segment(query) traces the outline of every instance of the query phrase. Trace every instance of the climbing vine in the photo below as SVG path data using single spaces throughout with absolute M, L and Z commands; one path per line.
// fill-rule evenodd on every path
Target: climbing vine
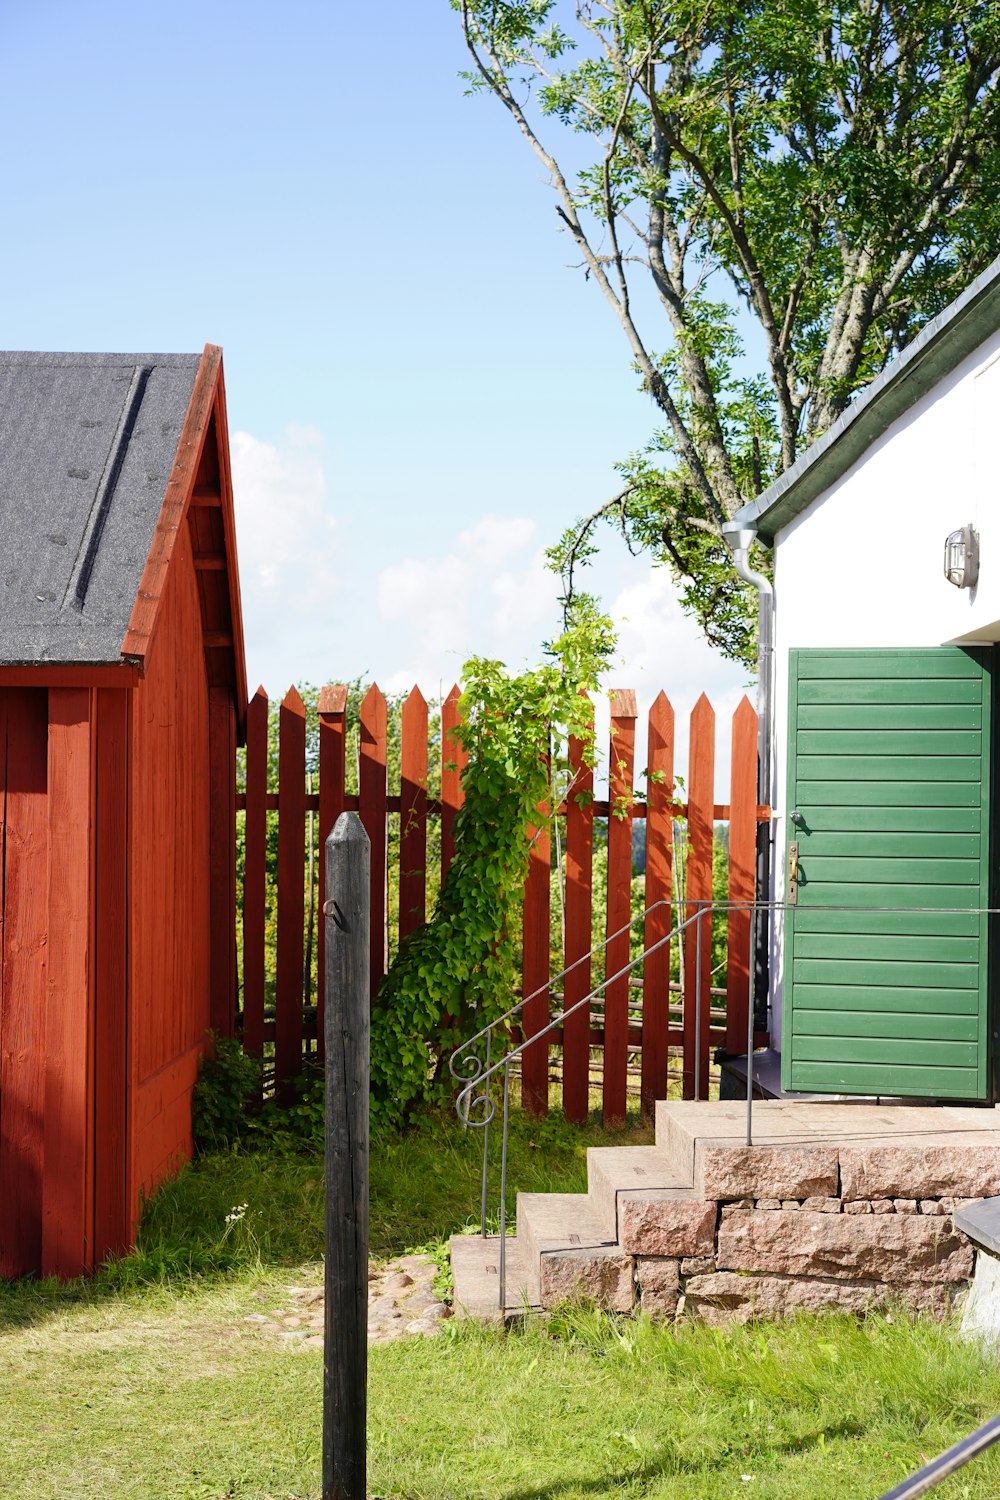
M 379 1119 L 398 1124 L 421 1105 L 445 1098 L 448 1092 L 447 1057 L 458 1044 L 514 1004 L 516 920 L 530 856 L 532 830 L 543 830 L 561 801 L 576 795 L 567 757 L 570 736 L 581 742 L 586 763 L 593 764 L 593 729 L 587 692 L 594 690 L 615 646 L 611 623 L 583 596 L 562 636 L 546 648 L 547 660 L 537 668 L 512 673 L 499 661 L 473 657 L 462 670 L 461 722 L 454 735 L 469 759 L 462 775 L 463 803 L 454 823 L 455 852 L 433 918 L 409 937 L 392 964 L 373 1006 L 371 1048 L 373 1114 Z

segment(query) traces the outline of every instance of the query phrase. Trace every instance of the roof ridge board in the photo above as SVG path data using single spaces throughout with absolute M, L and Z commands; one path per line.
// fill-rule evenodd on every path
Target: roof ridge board
M 168 366 L 180 368 L 197 367 L 201 358 L 200 354 L 176 352 L 101 352 L 75 351 L 22 351 L 0 350 L 0 365 L 52 366 L 69 368 L 108 365 L 126 365 L 146 364 L 152 366 Z
M 107 456 L 104 469 L 97 487 L 90 513 L 81 535 L 80 547 L 68 580 L 63 602 L 78 612 L 83 610 L 111 506 L 118 484 L 152 370 L 149 365 L 136 365 Z

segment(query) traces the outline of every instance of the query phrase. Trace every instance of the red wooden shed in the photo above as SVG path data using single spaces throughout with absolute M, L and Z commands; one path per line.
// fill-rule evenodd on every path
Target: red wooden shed
M 246 683 L 221 350 L 210 345 L 200 355 L 0 354 L 0 827 L 3 871 L 0 934 L 0 1275 L 80 1274 L 131 1243 L 140 1199 L 192 1151 L 190 1094 L 209 1029 L 232 1031 L 235 991 L 235 750 L 245 724 Z

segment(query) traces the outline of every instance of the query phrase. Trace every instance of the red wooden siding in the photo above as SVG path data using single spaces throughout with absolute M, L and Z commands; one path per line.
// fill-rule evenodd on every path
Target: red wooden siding
M 48 812 L 47 799 L 47 767 L 48 695 L 44 689 L 0 689 L 0 788 L 3 828 L 2 968 L 0 972 L 0 1201 L 5 1232 L 0 1233 L 0 1277 L 20 1276 L 38 1268 L 41 1261 L 43 1144 L 38 1122 L 43 1119 L 47 959 Z
M 0 1113 L 0 1277 L 37 1271 L 75 1277 L 131 1243 L 141 1196 L 192 1152 L 191 1091 L 210 1028 L 232 1033 L 235 1007 L 236 744 L 245 704 L 245 680 L 220 351 L 208 347 L 201 365 L 131 618 L 125 648 L 132 661 L 92 666 L 39 664 L 0 668 Z M 263 1042 L 263 998 L 257 1037 Z
M 95 867 L 95 1178 L 94 1262 L 99 1263 L 110 1255 L 124 1251 L 130 1243 L 130 1206 L 126 1199 L 127 1174 L 128 980 L 128 761 L 130 694 L 100 688 L 97 693 Z
M 191 1152 L 191 1090 L 210 1024 L 231 1025 L 235 958 L 233 903 L 235 884 L 235 713 L 231 691 L 208 686 L 199 597 L 189 532 L 184 526 L 175 542 L 157 616 L 156 642 L 141 683 L 107 677 L 108 686 L 0 687 L 0 791 L 4 868 L 0 1019 L 0 1274 L 79 1275 L 130 1244 L 140 1196 Z
M 49 842 L 45 1055 L 45 1086 L 43 1112 L 44 1179 L 41 1269 L 44 1275 L 73 1276 L 94 1266 L 93 1179 L 93 1121 L 89 1103 L 93 1096 L 92 922 L 93 850 L 90 833 L 94 817 L 95 692 L 82 689 L 52 689 L 48 696 L 48 796 Z
M 149 658 L 144 683 L 134 697 L 131 729 L 129 862 L 131 923 L 130 935 L 129 1208 L 133 1214 L 141 1191 L 146 1193 L 191 1150 L 190 1090 L 212 1021 L 211 842 L 211 747 L 208 678 L 203 646 L 199 596 L 190 535 L 185 525 L 178 536 L 160 602 L 155 647 Z
M 704 695 L 692 713 L 686 803 L 676 800 L 674 710 L 662 692 L 654 700 L 644 732 L 647 792 L 637 791 L 635 694 L 615 694 L 608 798 L 594 800 L 594 773 L 582 768 L 579 744 L 570 746 L 576 774 L 561 810 L 561 840 L 533 839 L 523 905 L 521 994 L 529 995 L 566 964 L 568 974 L 525 1007 L 523 1035 L 530 1039 L 553 1015 L 584 1000 L 596 979 L 619 972 L 637 952 L 665 938 L 697 901 L 712 902 L 714 828 L 722 821 L 730 824 L 729 894 L 732 900 L 748 900 L 753 892 L 755 824 L 769 812 L 756 806 L 756 717 L 745 699 L 734 718 L 731 801 L 715 803 L 715 715 Z M 265 971 L 261 948 L 265 899 L 262 832 L 265 809 L 278 814 L 279 846 L 287 816 L 296 853 L 278 883 L 277 902 L 294 911 L 290 952 L 302 953 L 303 863 L 300 827 L 307 809 L 319 810 L 319 849 L 341 809 L 358 809 L 373 841 L 374 967 L 426 910 L 426 818 L 441 817 L 443 864 L 449 859 L 446 832 L 460 804 L 456 748 L 447 731 L 456 720 L 458 691 L 453 688 L 442 704 L 441 797 L 426 795 L 428 753 L 424 700 L 416 691 L 390 711 L 400 715 L 399 790 L 387 783 L 388 709 L 381 691 L 370 688 L 360 708 L 357 792 L 347 792 L 347 692 L 325 687 L 319 699 L 319 788 L 305 793 L 301 745 L 294 751 L 292 785 L 275 791 L 265 785 L 267 702 L 260 693 L 251 710 L 247 770 L 247 883 L 244 912 L 244 1032 L 256 1052 L 273 1036 L 302 1038 L 283 1053 L 285 1074 L 316 1046 L 322 1019 L 303 1009 L 301 983 L 279 994 L 277 1020 L 264 1022 Z M 736 1052 L 745 1049 L 749 924 L 745 914 L 729 920 L 726 971 L 712 974 L 712 920 L 705 914 L 702 937 L 701 1036 L 695 1037 L 696 928 L 685 939 L 685 994 L 671 977 L 671 946 L 666 943 L 591 1005 L 585 1005 L 548 1039 L 525 1051 L 521 1095 L 528 1109 L 542 1114 L 548 1106 L 554 1065 L 568 1119 L 586 1120 L 592 1086 L 602 1089 L 606 1121 L 622 1122 L 629 1093 L 638 1091 L 645 1114 L 667 1093 L 668 1071 L 682 1053 L 683 1088 L 693 1094 L 697 1053 L 702 1095 L 707 1095 L 711 1049 L 727 1044 Z M 632 823 L 646 821 L 645 907 L 658 906 L 634 924 L 589 960 L 591 944 L 631 923 Z M 591 935 L 595 819 L 608 831 L 608 897 L 600 928 Z M 386 830 L 398 818 L 400 915 L 393 930 L 386 904 Z M 564 958 L 552 922 L 550 881 L 556 847 L 563 848 Z M 681 823 L 687 883 L 683 892 L 673 890 L 675 830 Z M 282 892 L 281 879 L 297 884 L 295 892 Z M 714 924 L 719 934 L 728 927 L 725 915 Z

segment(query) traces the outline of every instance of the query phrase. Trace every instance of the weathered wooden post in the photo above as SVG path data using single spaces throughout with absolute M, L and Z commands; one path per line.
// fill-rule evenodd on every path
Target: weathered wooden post
M 370 841 L 357 813 L 342 813 L 325 845 L 325 1184 L 326 1222 L 324 1390 L 322 1500 L 366 1500 L 367 1326 L 369 1212 L 370 888 Z

